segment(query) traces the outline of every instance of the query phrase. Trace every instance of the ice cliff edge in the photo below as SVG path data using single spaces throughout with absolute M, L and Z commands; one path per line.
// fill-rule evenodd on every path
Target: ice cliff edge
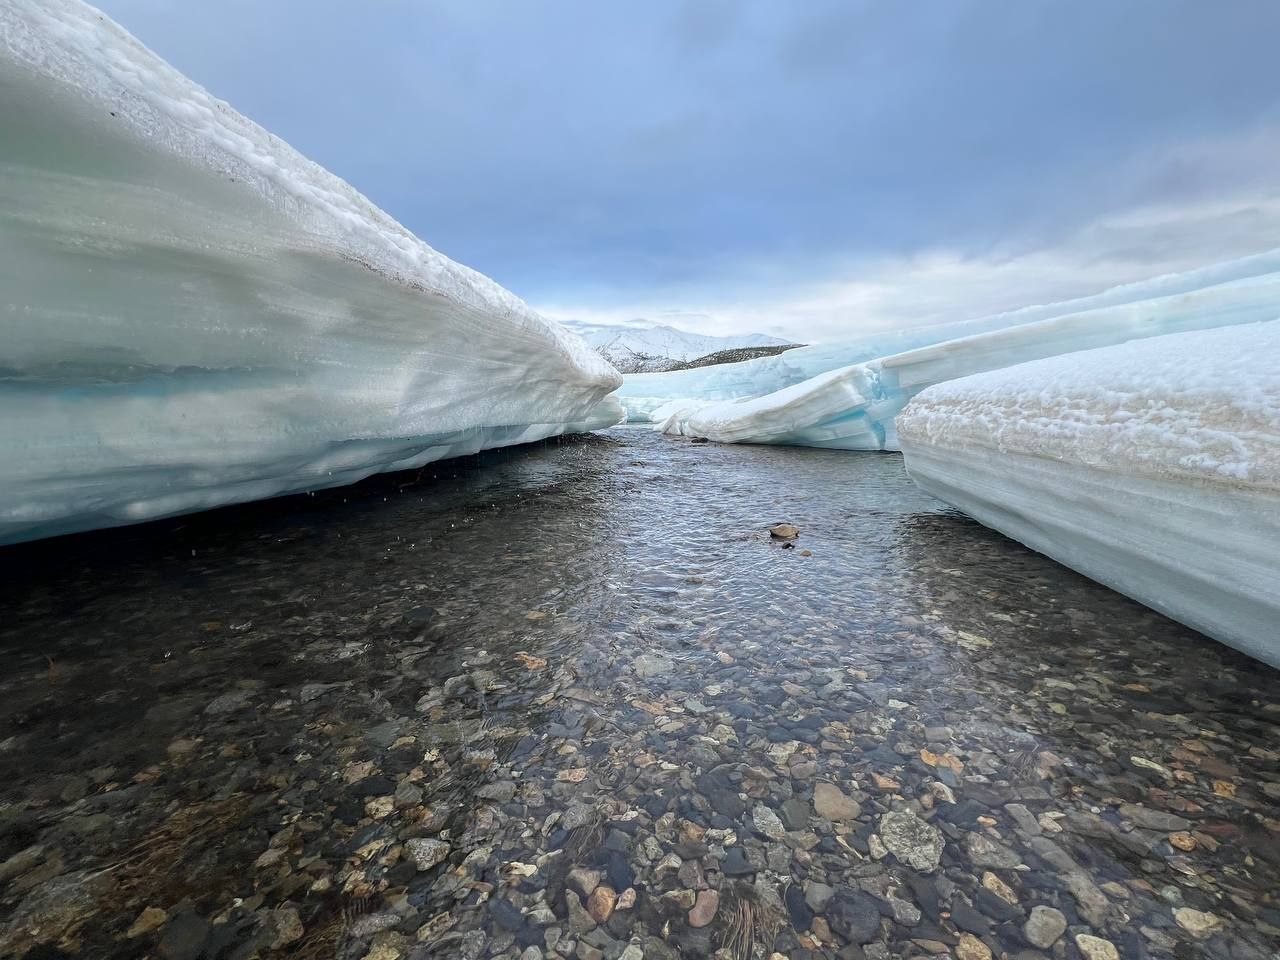
M 609 425 L 623 416 L 611 393 L 620 376 L 579 338 L 543 318 L 493 281 L 437 253 L 352 188 L 178 73 L 97 10 L 75 0 L 11 0 L 0 6 L 0 375 L 0 544 L 132 522 L 350 482 L 380 471 L 411 468 L 442 457 Z
M 1280 668 L 1280 438 L 1280 320 L 1162 336 L 1035 361 L 931 386 L 913 399 L 897 420 L 907 468 L 918 485 L 984 523 L 1076 570 L 1252 656 Z

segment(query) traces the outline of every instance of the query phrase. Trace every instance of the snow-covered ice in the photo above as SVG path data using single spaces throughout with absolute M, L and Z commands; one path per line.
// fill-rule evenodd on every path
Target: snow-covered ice
M 375 472 L 415 467 L 434 459 L 612 424 L 623 414 L 609 394 L 620 382 L 617 373 L 582 342 L 485 277 L 438 254 L 352 188 L 176 72 L 98 11 L 75 0 L 10 0 L 0 5 L 0 500 L 0 543 L 124 523 L 354 481 Z
M 1157 335 L 1272 319 L 1280 315 L 1280 270 L 1253 275 L 1259 267 L 1276 268 L 1275 254 L 1125 288 L 1125 295 L 1113 292 L 1064 305 L 1017 312 L 1021 323 L 1008 325 L 1009 314 L 993 329 L 830 370 L 761 396 L 710 402 L 699 399 L 674 399 L 649 412 L 667 433 L 700 436 L 723 443 L 782 443 L 853 449 L 898 449 L 893 420 L 914 395 L 932 384 L 1045 357 Z M 949 325 L 947 334 L 998 324 L 990 317 L 974 324 Z M 1157 292 L 1162 295 L 1133 299 L 1134 294 Z M 784 360 L 798 350 L 770 360 Z M 1244 273 L 1243 279 L 1223 279 Z M 1204 288 L 1203 280 L 1218 280 Z
M 909 474 L 925 489 L 981 521 L 1068 566 L 1252 656 L 1280 667 L 1280 426 L 1280 319 L 1274 321 L 1164 336 L 1027 363 L 933 386 L 915 398 L 897 420 Z

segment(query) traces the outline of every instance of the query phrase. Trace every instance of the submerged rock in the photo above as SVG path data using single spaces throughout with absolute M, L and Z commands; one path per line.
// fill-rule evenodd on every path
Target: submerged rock
M 406 844 L 406 851 L 419 871 L 427 871 L 441 863 L 449 856 L 451 846 L 447 842 L 434 839 L 417 838 L 409 840 Z
M 827 782 L 818 782 L 814 788 L 814 807 L 818 815 L 833 821 L 847 821 L 857 819 L 861 814 L 861 807 L 859 803 L 848 796 L 834 784 Z
M 944 845 L 944 840 L 939 830 L 910 811 L 894 811 L 882 816 L 879 826 L 880 837 L 886 848 L 904 864 L 922 872 L 931 872 L 939 866 Z
M 1042 949 L 1048 949 L 1060 938 L 1067 928 L 1066 917 L 1057 909 L 1043 905 L 1038 905 L 1033 908 L 1029 917 L 1024 925 L 1024 932 L 1029 942 Z
M 880 932 L 880 912 L 876 899 L 863 891 L 847 888 L 837 889 L 826 910 L 826 918 L 832 929 L 850 943 L 859 944 L 870 943 L 878 937 Z

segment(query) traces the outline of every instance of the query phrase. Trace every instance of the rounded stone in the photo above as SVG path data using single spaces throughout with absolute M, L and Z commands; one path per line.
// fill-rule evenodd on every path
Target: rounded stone
M 846 888 L 839 889 L 827 906 L 827 919 L 831 928 L 842 937 L 854 944 L 866 944 L 876 939 L 880 933 L 880 911 L 876 899 L 863 891 Z
M 945 842 L 941 833 L 937 828 L 910 811 L 894 811 L 882 815 L 879 826 L 879 835 L 885 847 L 903 864 L 921 872 L 930 873 L 939 866 Z
M 857 819 L 861 813 L 861 806 L 832 783 L 818 782 L 814 789 L 814 807 L 818 815 L 832 821 L 844 821 Z
M 414 838 L 406 842 L 406 851 L 419 871 L 425 871 L 429 870 L 443 861 L 449 856 L 450 846 L 447 842 L 432 839 L 420 838 Z
M 688 915 L 688 923 L 695 928 L 706 927 L 714 917 L 718 909 L 719 901 L 719 894 L 716 890 L 707 890 L 699 891 L 694 904 Z
M 960 933 L 959 942 L 956 948 L 956 957 L 960 960 L 992 960 L 993 953 L 982 940 L 970 933 Z
M 1195 937 L 1200 938 L 1207 937 L 1221 928 L 1224 924 L 1223 919 L 1217 915 L 1187 907 L 1183 907 L 1174 910 L 1174 917 L 1179 926 Z
M 1120 960 L 1120 955 L 1114 944 L 1107 940 L 1095 936 L 1084 934 L 1079 934 L 1075 936 L 1076 945 L 1086 960 Z
M 1060 938 L 1067 928 L 1066 916 L 1054 908 L 1038 904 L 1032 910 L 1030 916 L 1024 925 L 1024 933 L 1031 944 L 1042 949 L 1047 949 Z

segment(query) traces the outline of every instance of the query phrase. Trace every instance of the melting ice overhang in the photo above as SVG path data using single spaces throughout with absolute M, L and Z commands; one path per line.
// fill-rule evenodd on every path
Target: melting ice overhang
M 881 332 L 852 340 L 796 349 L 775 356 L 737 363 L 675 372 L 628 375 L 618 395 L 632 420 L 652 421 L 668 432 L 726 442 L 773 443 L 864 450 L 897 449 L 894 419 L 912 397 L 930 384 L 1044 357 L 1168 333 L 1267 320 L 1280 316 L 1280 249 L 1261 254 L 1113 288 L 1096 295 L 961 322 Z
M 335 485 L 480 449 L 609 425 L 622 416 L 609 394 L 621 382 L 617 373 L 577 337 L 544 319 L 496 283 L 436 252 L 349 186 L 175 71 L 98 11 L 75 0 L 9 0 L 0 6 L 0 508 L 0 544 Z
M 1280 668 L 1280 422 L 1280 320 L 1157 337 L 1035 361 L 939 384 L 920 393 L 897 420 L 907 467 L 916 483 L 987 525 L 1099 581 L 1258 659 Z

